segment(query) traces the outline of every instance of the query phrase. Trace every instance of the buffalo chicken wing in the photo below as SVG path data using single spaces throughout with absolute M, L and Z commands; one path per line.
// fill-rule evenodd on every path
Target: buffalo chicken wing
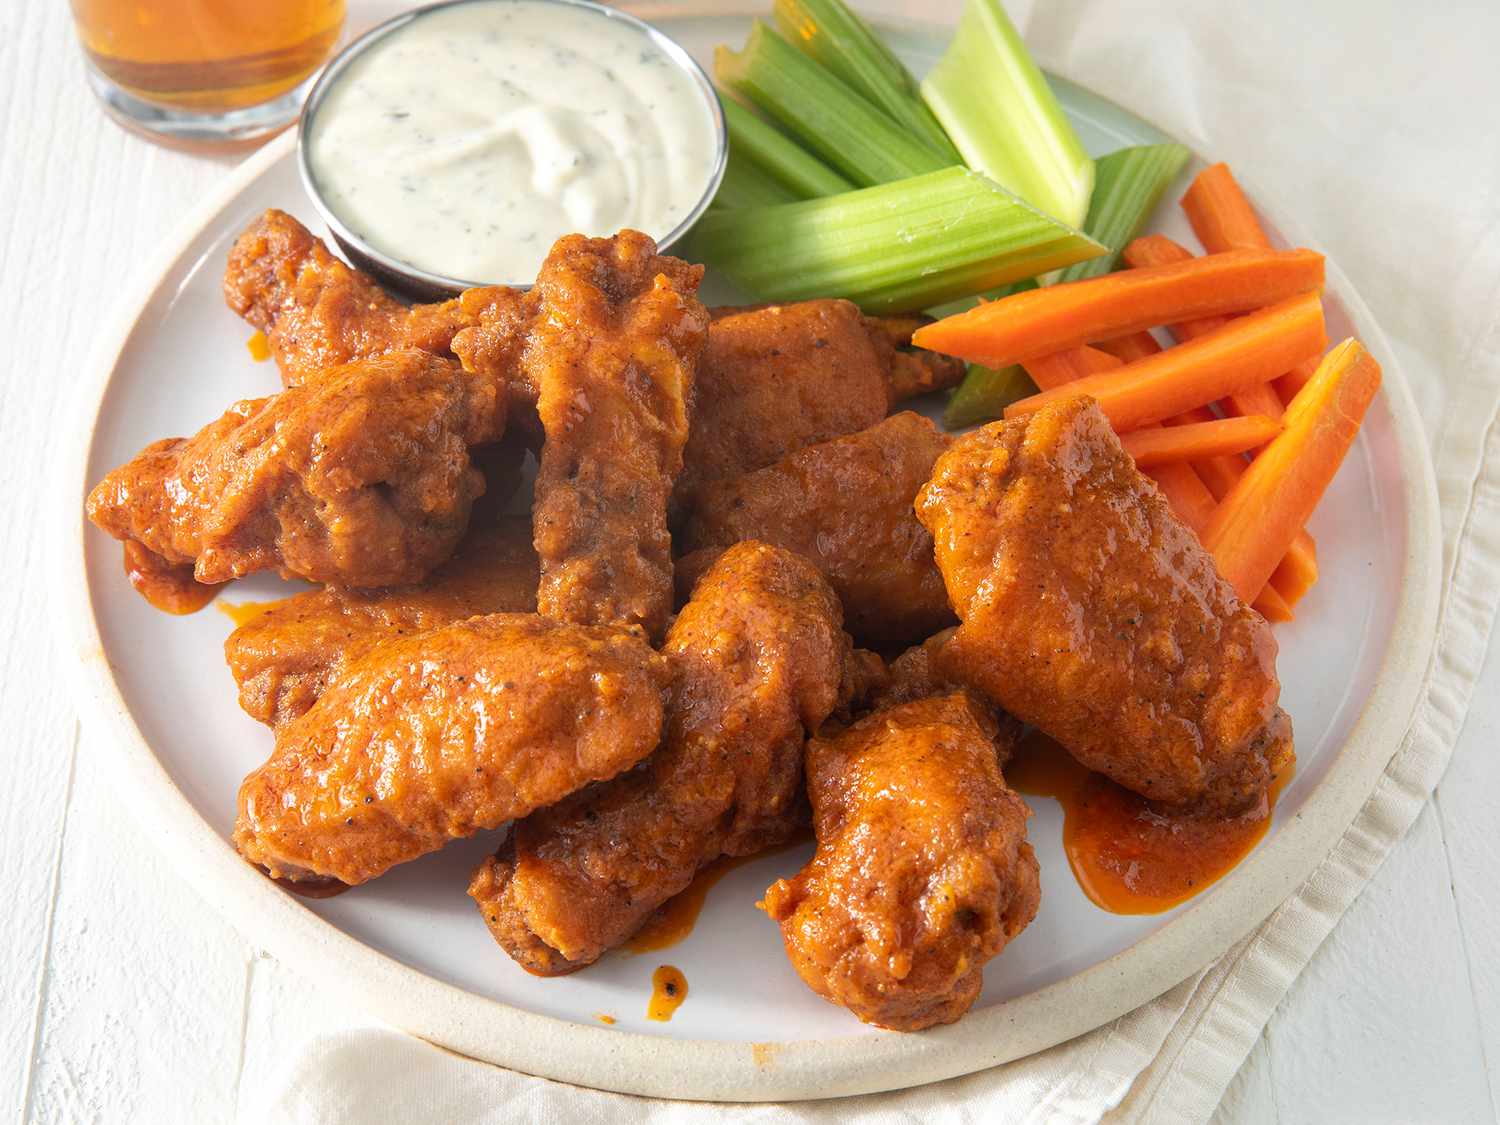
M 543 615 L 579 623 L 637 625 L 659 639 L 672 607 L 673 571 L 666 509 L 688 437 L 694 371 L 706 336 L 708 314 L 695 295 L 703 269 L 659 254 L 648 237 L 628 230 L 608 240 L 568 236 L 555 243 L 536 282 L 540 308 L 521 363 L 537 393 L 537 407 L 544 432 L 533 513 L 535 542 L 542 567 L 537 606 Z
M 88 497 L 88 518 L 118 540 L 135 540 L 170 565 L 192 565 L 198 582 L 220 583 L 268 568 L 319 582 L 376 587 L 417 581 L 452 554 L 466 528 L 473 501 L 484 492 L 484 478 L 470 462 L 469 447 L 498 439 L 504 427 L 505 404 L 493 387 L 426 353 L 407 350 L 332 369 L 313 384 L 237 404 L 192 438 L 159 440 L 104 478 Z
M 667 665 L 634 631 L 556 623 L 530 614 L 492 614 L 384 642 L 351 661 L 306 713 L 279 728 L 272 757 L 242 783 L 234 839 L 242 854 L 272 875 L 297 881 L 361 883 L 449 842 L 552 804 L 580 788 L 627 770 L 656 747 L 661 734 Z
M 1008 750 L 1019 728 L 1008 720 L 1000 733 L 985 705 L 961 691 L 876 711 L 843 732 L 808 743 L 806 769 L 817 846 L 814 858 L 798 875 L 769 887 L 762 906 L 780 926 L 792 965 L 812 989 L 869 1023 L 906 1032 L 956 1020 L 971 1007 L 981 988 L 983 967 L 1035 917 L 1039 900 L 1038 864 L 1024 834 L 1029 808 L 1002 780 L 995 740 L 998 732 Z
M 1026 419 L 990 425 L 961 438 L 940 459 L 917 504 L 918 515 L 934 534 L 938 564 L 962 624 L 938 658 L 962 682 L 978 686 L 1008 711 L 1056 739 L 1085 765 L 1154 801 L 1233 812 L 1256 802 L 1293 756 L 1289 719 L 1279 706 L 1275 641 L 1265 620 L 1239 600 L 1191 531 L 1178 521 L 1154 486 L 1138 471 L 1094 401 L 1081 397 L 1061 402 Z
M 465 539 L 456 555 L 419 585 L 368 590 L 329 586 L 278 601 L 234 631 L 224 644 L 226 660 L 238 687 L 241 708 L 254 718 L 276 728 L 306 712 L 331 683 L 339 681 L 348 666 L 384 641 L 412 635 L 481 614 L 534 611 L 538 571 L 528 520 L 510 519 L 492 527 L 474 528 Z

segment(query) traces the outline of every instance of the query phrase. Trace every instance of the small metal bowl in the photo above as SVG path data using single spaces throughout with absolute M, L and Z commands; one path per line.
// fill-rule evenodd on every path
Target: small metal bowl
M 441 0 L 384 21 L 349 44 L 327 66 L 307 97 L 299 126 L 298 167 L 304 187 L 335 240 L 353 264 L 385 285 L 415 300 L 434 301 L 454 296 L 466 289 L 498 284 L 528 289 L 533 279 L 463 279 L 427 272 L 379 250 L 352 231 L 325 200 L 311 169 L 308 138 L 326 94 L 338 81 L 344 69 L 378 41 L 434 11 L 472 3 L 495 4 L 510 0 Z M 701 67 L 679 44 L 651 25 L 623 11 L 588 0 L 526 0 L 588 10 L 608 19 L 623 22 L 641 31 L 693 80 L 708 107 L 716 136 L 714 167 L 704 194 L 686 217 L 657 242 L 660 249 L 667 249 L 689 231 L 711 203 L 723 178 L 728 156 L 727 128 L 717 93 Z

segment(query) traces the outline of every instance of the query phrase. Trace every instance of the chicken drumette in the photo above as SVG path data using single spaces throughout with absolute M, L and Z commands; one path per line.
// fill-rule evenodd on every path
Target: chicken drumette
M 813 860 L 800 873 L 769 888 L 762 906 L 780 926 L 791 963 L 810 988 L 870 1023 L 907 1032 L 959 1019 L 981 990 L 983 967 L 1035 917 L 1039 901 L 1038 864 L 1024 834 L 1028 807 L 1002 780 L 995 741 L 998 733 L 1007 754 L 1019 726 L 1007 719 L 999 731 L 987 706 L 962 691 L 879 709 L 832 738 L 817 738 L 807 744 L 806 769 L 817 847 Z
M 504 383 L 511 381 L 536 301 L 527 293 L 501 286 L 475 288 L 450 301 L 409 307 L 394 299 L 369 276 L 347 266 L 302 224 L 284 212 L 272 209 L 260 216 L 240 235 L 230 253 L 222 288 L 229 307 L 266 335 L 287 387 L 318 379 L 327 368 L 411 347 L 449 359 L 455 355 L 454 336 L 462 330 L 485 325 L 490 330 L 464 350 L 471 371 Z
M 1026 419 L 990 425 L 961 438 L 940 458 L 917 503 L 918 515 L 934 534 L 938 564 L 962 625 L 938 653 L 938 662 L 964 683 L 976 685 L 1012 714 L 1056 739 L 1086 766 L 1157 802 L 1233 812 L 1256 802 L 1293 758 L 1290 722 L 1279 706 L 1275 640 L 1266 621 L 1238 599 L 1192 532 L 1178 521 L 1152 483 L 1141 475 L 1092 399 L 1065 400 Z
M 694 420 L 678 490 L 678 507 L 689 504 L 701 485 L 769 466 L 798 449 L 873 426 L 899 401 L 926 390 L 952 385 L 963 373 L 962 365 L 934 354 L 901 352 L 917 322 L 908 317 L 885 320 L 865 317 L 847 300 L 819 300 L 722 311 L 712 323 L 700 373 Z

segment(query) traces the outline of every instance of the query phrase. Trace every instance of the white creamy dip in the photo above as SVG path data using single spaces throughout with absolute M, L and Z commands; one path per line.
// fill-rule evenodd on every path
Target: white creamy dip
M 703 89 L 639 27 L 588 9 L 538 0 L 475 0 L 423 14 L 382 37 L 333 78 L 305 137 L 311 173 L 328 207 L 355 233 L 381 252 L 431 273 L 469 281 L 528 283 L 555 239 L 570 232 L 604 236 L 629 226 L 661 239 L 689 216 L 709 186 L 717 160 L 717 125 Z

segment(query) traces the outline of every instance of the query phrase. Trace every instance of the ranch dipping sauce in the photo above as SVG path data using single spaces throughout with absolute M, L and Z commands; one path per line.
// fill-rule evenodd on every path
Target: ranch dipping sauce
M 543 0 L 472 0 L 422 13 L 379 38 L 331 77 L 304 136 L 309 172 L 326 207 L 354 234 L 385 255 L 435 275 L 480 283 L 530 283 L 555 239 L 567 233 L 607 236 L 629 226 L 660 240 L 693 214 L 713 181 L 720 157 L 718 125 L 705 88 L 641 27 L 588 8 Z

